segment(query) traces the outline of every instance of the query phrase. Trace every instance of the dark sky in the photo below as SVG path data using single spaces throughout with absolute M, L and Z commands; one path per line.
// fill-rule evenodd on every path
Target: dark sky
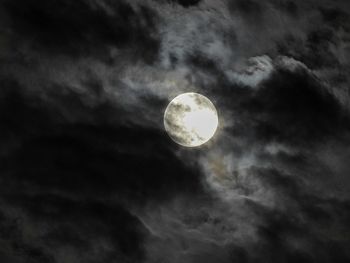
M 346 0 L 167 0 L 0 0 L 0 263 L 127 263 L 341 263 L 350 261 L 350 2 Z M 170 100 L 179 94 L 192 91 L 200 93 L 211 99 L 219 112 L 220 126 L 215 136 L 209 143 L 197 148 L 188 148 L 175 144 L 166 133 L 163 126 L 163 113 Z

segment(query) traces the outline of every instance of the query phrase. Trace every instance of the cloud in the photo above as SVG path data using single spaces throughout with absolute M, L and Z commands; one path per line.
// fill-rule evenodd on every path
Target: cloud
M 231 82 L 252 87 L 256 87 L 260 82 L 269 77 L 273 69 L 272 60 L 267 56 L 262 56 L 260 57 L 255 57 L 249 58 L 244 67 L 243 65 L 241 70 L 236 70 L 234 71 L 230 70 L 226 72 L 226 76 Z
M 0 204 L 0 260 L 4 262 L 233 262 L 345 262 L 349 257 L 349 196 L 350 182 L 348 178 L 349 136 L 348 21 L 345 1 L 233 1 L 94 1 L 51 1 L 2 1 L 1 12 L 0 60 L 4 66 L 0 71 L 2 87 L 0 93 Z M 195 91 L 210 97 L 220 114 L 220 128 L 212 141 L 198 149 L 183 149 L 169 139 L 163 128 L 163 114 L 169 100 L 186 91 Z
M 68 1 L 56 1 L 27 1 L 24 3 L 17 1 L 6 1 L 2 4 L 6 11 L 6 21 L 13 31 L 13 35 L 7 36 L 17 41 L 25 41 L 27 48 L 35 52 L 52 54 L 56 55 L 60 54 L 67 55 L 71 57 L 84 57 L 89 56 L 96 57 L 105 61 L 109 61 L 113 62 L 114 58 L 110 53 L 112 47 L 122 50 L 128 53 L 128 59 L 141 59 L 148 63 L 153 63 L 157 58 L 159 42 L 157 38 L 157 27 L 156 29 L 157 14 L 150 8 L 144 5 L 139 5 L 137 11 L 132 6 L 125 2 L 112 3 L 111 1 L 76 1 L 72 3 Z

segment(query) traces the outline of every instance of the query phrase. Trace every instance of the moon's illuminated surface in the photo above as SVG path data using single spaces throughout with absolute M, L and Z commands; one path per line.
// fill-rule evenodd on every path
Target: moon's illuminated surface
M 202 145 L 211 139 L 215 133 L 218 126 L 218 115 L 215 107 L 209 99 L 200 94 L 191 92 L 182 94 L 176 97 L 170 102 L 165 111 L 164 118 L 164 123 L 165 129 L 171 138 L 173 140 L 180 145 L 188 147 L 194 147 Z

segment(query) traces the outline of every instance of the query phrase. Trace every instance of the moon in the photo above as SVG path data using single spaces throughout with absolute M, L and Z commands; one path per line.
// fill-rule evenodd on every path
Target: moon
M 172 100 L 167 107 L 164 114 L 164 127 L 170 138 L 178 144 L 187 147 L 197 147 L 209 141 L 214 135 L 217 129 L 219 121 L 217 111 L 213 103 L 206 97 L 200 94 L 192 92 L 184 93 L 179 95 Z

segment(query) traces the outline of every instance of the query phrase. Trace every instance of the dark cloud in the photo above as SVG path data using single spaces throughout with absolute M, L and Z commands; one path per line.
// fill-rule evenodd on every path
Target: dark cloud
M 2 112 L 1 120 L 7 130 L 2 130 L 6 139 L 11 138 L 20 142 L 20 147 L 14 149 L 3 158 L 2 164 L 3 170 L 13 171 L 8 177 L 4 175 L 3 179 L 11 184 L 15 177 L 22 183 L 27 183 L 45 189 L 57 190 L 90 195 L 98 193 L 103 196 L 114 194 L 126 195 L 130 198 L 141 201 L 145 196 L 163 199 L 171 195 L 173 191 L 188 193 L 199 187 L 198 175 L 181 163 L 173 153 L 172 146 L 168 144 L 166 134 L 156 129 L 137 128 L 108 122 L 115 115 L 125 114 L 107 103 L 99 104 L 97 108 L 91 109 L 84 105 L 77 94 L 71 92 L 61 96 L 54 95 L 59 105 L 69 111 L 71 115 L 77 115 L 81 122 L 68 123 L 62 116 L 57 108 L 47 105 L 38 98 L 22 95 L 15 82 L 12 82 L 12 90 L 3 95 Z M 144 153 L 150 150 L 151 156 Z M 87 119 L 84 115 L 91 115 Z
M 239 0 L 235 1 L 231 1 L 231 6 L 232 11 L 239 11 L 237 12 L 246 15 L 251 15 L 255 16 L 260 14 L 263 10 L 263 8 L 264 4 L 262 4 L 258 1 L 252 0 L 246 0 L 248 1 L 242 0 Z
M 290 262 L 313 262 L 317 261 L 324 262 L 343 262 L 349 256 L 346 248 L 350 244 L 346 236 L 349 230 L 346 222 L 350 216 L 349 211 L 349 202 L 340 202 L 334 199 L 324 199 L 321 197 L 315 197 L 302 190 L 301 186 L 297 184 L 295 179 L 286 175 L 281 174 L 277 171 L 263 171 L 264 179 L 271 187 L 279 188 L 283 197 L 297 202 L 300 210 L 295 211 L 292 202 L 288 202 L 291 206 L 287 206 L 283 208 L 286 212 L 279 212 L 275 210 L 270 210 L 261 209 L 264 214 L 265 222 L 259 228 L 259 234 L 266 243 L 262 245 L 263 249 L 260 253 L 266 253 L 271 262 L 275 261 Z M 278 248 L 281 253 L 270 253 L 274 248 Z
M 272 74 L 270 78 L 264 82 L 259 90 L 253 94 L 252 98 L 242 105 L 244 110 L 250 113 L 251 119 L 256 120 L 254 128 L 258 136 L 270 140 L 282 141 L 289 144 L 306 144 L 321 140 L 326 136 L 334 136 L 346 129 L 347 132 L 349 128 L 349 120 L 346 114 L 333 96 L 313 77 L 304 71 L 294 73 L 281 70 Z
M 6 254 L 13 254 L 24 262 L 52 262 L 69 260 L 81 258 L 98 261 L 113 260 L 122 260 L 128 262 L 139 262 L 144 256 L 142 242 L 143 238 L 147 233 L 138 220 L 122 208 L 117 205 L 110 206 L 105 204 L 87 200 L 79 202 L 53 195 L 24 196 L 18 195 L 12 195 L 7 201 L 20 211 L 16 216 L 21 216 L 21 212 L 25 214 L 25 218 L 7 217 L 3 216 L 2 220 L 3 228 L 6 233 L 1 239 L 7 246 Z M 42 230 L 36 233 L 37 228 Z
M 177 194 L 194 195 L 201 192 L 199 179 L 199 175 L 179 161 L 173 152 L 173 147 L 167 140 L 166 134 L 156 129 L 129 127 L 116 122 L 111 123 L 110 119 L 121 114 L 126 114 L 106 102 L 92 108 L 84 104 L 79 95 L 71 91 L 62 94 L 63 87 L 58 86 L 54 87 L 61 90 L 50 95 L 54 100 L 53 105 L 35 95 L 26 93 L 17 81 L 4 78 L 1 96 L 1 145 L 2 201 L 10 208 L 20 213 L 4 219 L 13 223 L 15 229 L 13 234 L 10 226 L 4 225 L 4 231 L 10 231 L 3 254 L 2 259 L 16 262 L 21 259 L 36 262 L 54 262 L 62 260 L 77 260 L 83 258 L 100 262 L 107 260 L 120 260 L 124 262 L 138 262 L 145 258 L 142 241 L 147 232 L 137 218 L 130 214 L 123 206 L 132 202 L 139 205 L 151 200 L 156 200 L 161 203 Z M 62 107 L 79 121 L 72 123 L 62 115 Z M 34 237 L 23 237 L 25 231 L 34 231 Z M 100 200 L 113 199 L 113 203 L 108 205 Z M 38 234 L 36 229 L 44 226 L 48 226 Z M 40 226 L 31 226 L 33 220 Z M 98 85 L 91 81 L 88 86 L 94 86 Z M 16 223 L 22 220 L 22 226 Z M 97 88 L 96 96 L 100 96 Z M 11 254 L 15 255 L 13 260 Z
M 95 56 L 105 59 L 109 56 L 109 47 L 113 46 L 130 53 L 130 58 L 142 59 L 149 63 L 153 63 L 157 58 L 157 54 L 159 46 L 159 42 L 156 25 L 158 16 L 150 7 L 140 5 L 136 11 L 130 4 L 122 1 L 116 2 L 107 1 L 106 3 L 94 3 L 82 0 L 73 2 L 51 0 L 49 1 L 5 1 L 2 5 L 6 9 L 8 17 L 8 22 L 14 32 L 15 41 L 28 41 L 28 45 L 33 49 L 40 52 L 44 51 L 56 54 L 66 54 L 70 56 Z
M 298 4 L 293 1 L 271 1 L 271 2 L 277 9 L 282 11 L 283 12 L 287 13 L 289 15 L 294 16 L 298 16 L 299 12 L 300 12 Z
M 188 7 L 197 5 L 203 0 L 171 0 L 171 1 L 179 4 L 185 7 Z
M 35 1 L 5 1 L 0 3 L 0 81 L 0 262 L 164 262 L 168 263 L 189 262 L 348 262 L 350 241 L 349 156 L 350 125 L 349 114 L 349 4 L 345 1 L 260 1 L 251 0 L 213 1 L 137 1 L 82 0 L 71 2 L 63 0 Z M 163 113 L 170 99 L 187 90 L 208 95 L 216 106 L 220 116 L 220 126 L 214 138 L 202 148 L 190 149 L 175 145 L 163 129 Z

